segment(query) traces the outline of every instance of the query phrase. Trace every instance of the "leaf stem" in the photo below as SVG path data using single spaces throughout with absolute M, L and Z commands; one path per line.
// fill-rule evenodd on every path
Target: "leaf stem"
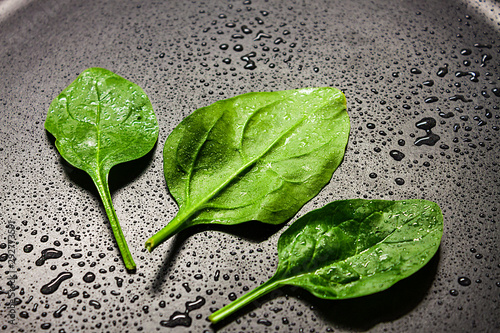
M 156 247 L 163 242 L 167 240 L 175 234 L 181 230 L 185 228 L 184 222 L 190 217 L 178 214 L 163 228 L 147 240 L 145 244 L 146 249 L 150 252 Z
M 211 314 L 208 318 L 213 324 L 215 324 L 226 318 L 245 306 L 266 294 L 274 290 L 280 286 L 280 283 L 271 279 L 265 283 L 256 288 L 222 308 Z
M 97 188 L 105 209 L 116 241 L 121 254 L 123 260 L 127 270 L 132 271 L 136 269 L 136 265 L 130 252 L 113 206 L 110 193 L 108 184 L 102 180 L 102 176 L 98 176 L 96 181 L 94 181 Z

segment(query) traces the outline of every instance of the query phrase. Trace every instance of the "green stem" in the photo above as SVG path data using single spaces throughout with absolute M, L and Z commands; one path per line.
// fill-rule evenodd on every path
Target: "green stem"
M 229 304 L 215 312 L 211 314 L 208 318 L 213 324 L 215 324 L 229 316 L 240 309 L 245 306 L 266 294 L 272 291 L 280 286 L 279 282 L 270 280 L 256 288 Z
M 130 252 L 113 206 L 109 189 L 107 183 L 103 181 L 100 175 L 95 183 L 98 190 L 110 223 L 114 236 L 121 254 L 123 260 L 127 270 L 136 270 L 136 265 Z
M 160 244 L 168 239 L 181 230 L 185 228 L 184 223 L 189 217 L 184 215 L 180 216 L 179 214 L 173 218 L 166 226 L 151 237 L 146 241 L 145 245 L 146 249 L 150 252 L 156 247 Z

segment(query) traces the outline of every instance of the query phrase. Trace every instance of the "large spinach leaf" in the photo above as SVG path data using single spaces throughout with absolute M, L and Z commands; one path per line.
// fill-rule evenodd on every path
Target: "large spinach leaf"
M 132 270 L 136 267 L 127 245 L 113 206 L 107 181 L 109 172 L 114 165 L 141 157 L 152 149 L 158 137 L 158 124 L 151 103 L 142 89 L 135 84 L 105 69 L 99 68 L 91 68 L 84 71 L 65 89 L 51 103 L 45 124 L 45 128 L 56 138 L 56 146 L 62 157 L 74 166 L 87 172 L 93 180 L 97 188 L 110 222 L 117 243 L 127 269 Z
M 247 294 L 209 316 L 210 320 L 215 323 L 223 319 L 247 304 L 267 293 L 283 285 L 291 285 L 304 288 L 317 297 L 329 299 L 347 299 L 371 294 L 388 288 L 400 280 L 409 276 L 421 268 L 433 257 L 439 246 L 443 231 L 443 217 L 438 204 L 424 200 L 414 200 L 394 201 L 354 199 L 333 202 L 320 209 L 308 213 L 291 225 L 281 236 L 278 242 L 279 263 L 275 275 L 268 281 Z
M 169 190 L 179 205 L 178 214 L 170 223 L 147 241 L 146 246 L 150 251 L 177 232 L 192 225 L 212 223 L 223 224 L 235 224 L 253 220 L 275 224 L 282 223 L 290 218 L 330 180 L 334 171 L 342 161 L 350 129 L 345 97 L 338 89 L 326 87 L 273 92 L 262 92 L 250 93 L 223 100 L 197 110 L 178 125 L 167 139 L 164 149 L 164 173 Z

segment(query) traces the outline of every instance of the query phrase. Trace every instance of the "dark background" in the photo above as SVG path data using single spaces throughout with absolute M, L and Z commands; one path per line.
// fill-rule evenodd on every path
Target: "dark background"
M 0 235 L 0 321 L 4 332 L 38 331 L 191 332 L 344 332 L 369 330 L 375 332 L 495 332 L 499 330 L 500 268 L 498 245 L 499 151 L 500 7 L 498 1 L 257 1 L 73 1 L 51 0 L 28 2 L 14 10 L 10 1 L 1 1 L 0 24 L 0 187 L 1 224 L 7 228 Z M 169 133 L 185 117 L 198 108 L 241 93 L 334 85 L 346 94 L 352 130 L 344 161 L 328 184 L 294 219 L 333 200 L 351 198 L 397 199 L 420 198 L 436 201 L 444 212 L 444 235 L 439 253 L 422 270 L 383 293 L 346 301 L 320 300 L 299 289 L 282 287 L 218 326 L 210 326 L 206 318 L 214 310 L 271 277 L 277 262 L 276 243 L 285 226 L 269 226 L 254 222 L 232 227 L 201 227 L 187 230 L 149 254 L 143 249 L 145 240 L 172 219 L 178 208 L 166 189 L 162 168 L 162 147 Z M 150 98 L 160 123 L 159 142 L 145 158 L 113 168 L 110 180 L 115 208 L 138 268 L 136 275 L 125 272 L 102 206 L 89 176 L 62 161 L 43 125 L 50 102 L 87 67 L 104 67 L 140 85 Z M 176 311 L 185 311 L 185 304 L 200 296 L 207 301 L 201 308 L 191 311 L 192 325 L 167 328 L 159 325 Z M 415 124 L 428 116 L 437 121 L 431 131 L 441 137 L 434 146 L 413 144 L 427 133 Z M 40 288 L 62 272 L 73 273 L 53 294 L 43 295 Z M 34 264 L 46 248 L 61 250 L 63 255 L 40 266 Z M 255 51 L 255 69 L 247 69 L 241 57 Z M 9 303 L 15 297 L 16 326 L 8 323 Z M 10 268 L 6 257 L 10 249 L 15 249 L 16 263 Z M 8 244 L 7 229 L 15 227 L 16 242 Z M 90 284 L 82 279 L 88 271 L 97 275 Z M 399 150 L 405 157 L 397 162 L 389 152 Z M 16 272 L 13 296 L 8 280 Z M 271 38 L 254 39 L 261 30 Z M 233 49 L 238 43 L 244 48 L 240 53 Z M 253 31 L 247 34 L 242 31 L 243 24 Z

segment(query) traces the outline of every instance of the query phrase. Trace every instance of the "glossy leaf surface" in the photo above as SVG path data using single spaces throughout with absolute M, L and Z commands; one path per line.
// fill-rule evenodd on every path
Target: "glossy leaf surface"
M 283 285 L 292 285 L 304 288 L 318 297 L 328 299 L 344 299 L 358 297 L 382 291 L 419 270 L 433 257 L 439 247 L 443 231 L 443 217 L 438 204 L 424 200 L 413 200 L 395 201 L 354 199 L 333 202 L 320 209 L 308 213 L 291 225 L 281 236 L 278 242 L 279 263 L 275 275 L 267 282 L 210 316 L 211 322 L 217 322 L 266 293 Z
M 212 223 L 223 224 L 235 224 L 253 220 L 274 224 L 282 223 L 293 216 L 304 204 L 318 193 L 330 180 L 334 171 L 342 161 L 350 129 L 345 97 L 338 89 L 326 87 L 273 92 L 260 92 L 250 93 L 223 100 L 197 110 L 178 125 L 167 139 L 164 149 L 164 171 L 168 188 L 179 205 L 179 213 L 166 227 L 148 240 L 146 247 L 150 250 L 177 232 L 192 225 Z
M 152 149 L 158 137 L 158 124 L 151 103 L 142 89 L 135 84 L 105 69 L 99 68 L 91 68 L 84 71 L 65 89 L 51 103 L 45 124 L 45 128 L 56 138 L 56 146 L 62 157 L 74 166 L 87 172 L 95 183 L 107 213 L 114 234 L 125 264 L 128 269 L 135 269 L 135 264 L 129 251 L 112 203 L 108 185 L 108 175 L 111 168 L 115 165 L 142 157 Z

